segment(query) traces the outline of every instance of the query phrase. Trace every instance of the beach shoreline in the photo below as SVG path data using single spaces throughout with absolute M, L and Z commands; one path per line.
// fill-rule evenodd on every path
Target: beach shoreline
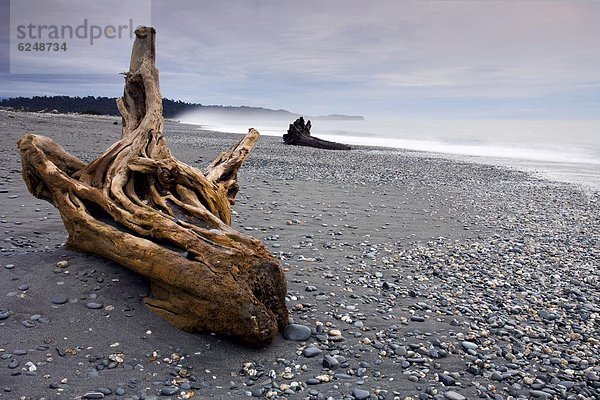
M 444 143 L 443 135 L 436 139 L 432 137 L 420 139 L 410 139 L 412 133 L 404 133 L 401 139 L 384 135 L 377 135 L 370 132 L 368 138 L 353 131 L 357 126 L 342 126 L 333 135 L 330 127 L 315 127 L 315 136 L 331 141 L 347 144 L 359 149 L 377 149 L 383 151 L 411 151 L 415 155 L 422 155 L 426 157 L 441 157 L 456 161 L 488 165 L 526 172 L 542 179 L 577 185 L 579 188 L 593 193 L 600 191 L 600 160 L 591 154 L 591 143 L 574 145 L 582 154 L 569 148 L 566 144 L 549 146 L 551 143 L 540 143 L 538 147 L 533 145 L 531 137 L 522 144 L 515 143 L 502 145 L 483 142 L 479 144 L 473 139 L 463 144 Z M 205 125 L 185 121 L 181 123 L 201 131 L 230 132 L 232 128 L 236 134 L 244 134 L 240 124 L 228 125 L 224 122 Z M 264 136 L 281 137 L 285 131 L 285 124 L 283 120 L 276 130 L 273 121 L 253 121 Z M 407 125 L 413 129 L 420 124 L 416 120 Z M 443 130 L 439 120 L 437 126 L 429 129 Z M 454 125 L 448 129 L 456 130 L 456 121 L 450 121 Z M 398 121 L 398 129 L 403 129 L 402 121 Z M 423 131 L 422 134 L 432 135 L 431 131 Z M 262 128 L 262 124 L 267 124 L 266 132 Z M 522 121 L 527 124 L 533 121 Z M 497 123 L 505 121 L 489 121 Z
M 600 155 L 595 144 L 588 139 L 582 140 L 583 132 L 591 134 L 598 121 L 572 121 L 572 126 L 566 121 L 505 121 L 483 120 L 467 121 L 441 120 L 435 121 L 405 120 L 389 121 L 372 121 L 371 125 L 355 121 L 327 122 L 315 121 L 314 132 L 315 136 L 331 141 L 348 144 L 357 148 L 375 148 L 391 150 L 412 151 L 427 157 L 438 156 L 462 162 L 492 165 L 527 172 L 539 178 L 576 185 L 585 190 L 593 192 L 600 191 Z M 241 123 L 250 123 L 265 136 L 281 137 L 286 129 L 285 121 L 257 120 L 227 122 L 222 118 L 212 120 L 210 124 L 193 123 L 203 118 L 202 113 L 180 116 L 184 123 L 202 130 L 245 134 L 246 126 Z M 563 138 L 559 140 L 556 136 L 569 137 L 573 134 L 577 137 L 571 141 Z M 493 133 L 497 124 L 507 129 Z M 512 138 L 506 142 L 497 139 L 506 135 Z M 522 123 L 528 129 L 519 129 Z M 549 139 L 544 139 L 544 134 L 550 135 Z M 518 133 L 509 133 L 513 129 Z
M 66 233 L 56 209 L 30 195 L 21 179 L 16 140 L 27 132 L 48 136 L 84 161 L 90 161 L 120 136 L 120 118 L 1 111 L 1 195 L 0 314 L 0 345 L 0 399 L 78 398 L 88 393 L 103 393 L 104 398 L 157 399 L 172 390 L 176 399 L 194 391 L 196 398 L 407 399 L 538 398 L 592 399 L 600 393 L 599 367 L 600 237 L 599 193 L 562 183 L 538 179 L 524 172 L 411 151 L 364 148 L 343 152 L 282 145 L 281 138 L 263 136 L 239 172 L 240 193 L 234 206 L 233 228 L 262 240 L 283 265 L 288 281 L 288 305 L 293 322 L 312 328 L 312 336 L 303 343 L 279 338 L 266 349 L 250 350 L 221 336 L 189 334 L 178 330 L 150 312 L 141 301 L 149 292 L 147 281 L 124 268 L 99 258 L 63 249 Z M 240 138 L 235 134 L 200 132 L 189 125 L 165 121 L 165 134 L 175 158 L 201 169 Z M 67 259 L 66 269 L 56 264 Z

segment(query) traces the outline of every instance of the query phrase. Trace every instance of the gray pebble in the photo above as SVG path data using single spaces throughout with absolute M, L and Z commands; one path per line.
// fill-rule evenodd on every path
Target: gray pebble
M 307 346 L 303 351 L 303 355 L 308 358 L 314 357 L 322 353 L 322 350 L 314 346 Z
M 160 394 L 166 396 L 170 396 L 175 395 L 179 393 L 179 388 L 175 386 L 165 386 L 161 389 Z
M 466 400 L 466 397 L 457 392 L 453 391 L 448 391 L 444 393 L 444 396 L 449 400 Z
M 322 363 L 323 367 L 330 369 L 334 369 L 334 368 L 338 367 L 339 363 L 337 359 L 329 355 L 325 355 Z
M 592 370 L 588 371 L 586 371 L 585 375 L 586 379 L 590 380 L 591 381 L 596 381 L 600 380 L 598 373 Z
M 284 338 L 289 340 L 300 341 L 308 340 L 311 335 L 311 329 L 306 326 L 298 324 L 290 324 L 284 329 L 283 334 Z
M 362 389 L 356 388 L 352 390 L 352 396 L 357 400 L 366 400 L 370 395 L 369 391 Z
M 545 392 L 541 390 L 530 390 L 529 393 L 532 397 L 536 398 L 547 399 L 551 399 L 552 397 L 550 394 Z
M 83 395 L 83 399 L 103 399 L 105 395 L 103 393 L 99 392 L 89 392 Z
M 103 395 L 108 395 L 112 394 L 112 390 L 109 388 L 105 387 L 101 387 L 94 390 L 97 392 L 99 392 L 105 394 Z
M 63 295 L 60 295 L 53 298 L 52 298 L 51 302 L 58 305 L 67 303 L 69 301 L 68 297 Z
M 501 372 L 495 371 L 494 371 L 491 376 L 491 379 L 495 381 L 501 381 L 505 378 L 504 377 Z
M 35 326 L 35 322 L 31 320 L 25 320 L 21 322 L 23 326 L 27 327 L 25 328 L 30 328 Z
M 444 385 L 447 386 L 451 386 L 455 385 L 456 381 L 454 378 L 446 374 L 440 373 L 439 372 L 438 377 L 439 381 Z
M 474 350 L 478 349 L 478 345 L 475 343 L 467 341 L 463 341 L 461 344 L 464 349 L 469 350 Z
M 99 309 L 103 308 L 103 305 L 101 303 L 93 302 L 88 302 L 86 305 L 87 308 L 90 309 Z

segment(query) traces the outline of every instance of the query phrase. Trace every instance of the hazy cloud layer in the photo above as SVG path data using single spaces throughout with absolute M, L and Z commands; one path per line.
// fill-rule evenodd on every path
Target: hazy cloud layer
M 310 114 L 335 112 L 410 117 L 507 118 L 598 118 L 600 110 L 600 53 L 597 48 L 600 35 L 600 3 L 592 1 L 333 1 L 183 1 L 153 0 L 152 22 L 158 31 L 158 65 L 161 71 L 161 83 L 164 96 L 209 104 L 241 104 L 283 108 Z M 41 94 L 116 95 L 121 92 L 122 78 L 115 74 L 125 68 L 128 54 L 115 54 L 100 66 L 87 59 L 72 58 L 64 62 L 89 65 L 92 73 L 114 72 L 115 75 L 71 77 L 67 76 L 1 75 L 0 96 Z

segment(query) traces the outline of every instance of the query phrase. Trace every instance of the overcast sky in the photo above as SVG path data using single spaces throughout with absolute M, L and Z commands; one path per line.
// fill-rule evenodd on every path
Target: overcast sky
M 377 117 L 487 119 L 600 119 L 600 1 L 461 1 L 237 0 L 212 1 L 204 0 L 153 0 L 151 20 L 157 31 L 157 65 L 161 72 L 161 89 L 164 97 L 209 104 L 262 106 L 308 114 L 346 113 Z M 8 74 L 6 64 L 0 76 L 0 93 L 2 97 L 58 94 L 119 96 L 124 82 L 118 73 L 127 69 L 129 52 L 120 46 L 99 47 L 95 59 L 94 52 L 61 60 L 76 66 L 86 65 L 92 74 Z M 4 5 L 0 31 L 6 38 L 7 0 Z M 109 7 L 97 12 L 115 15 Z M 2 52 L 6 59 L 6 40 Z

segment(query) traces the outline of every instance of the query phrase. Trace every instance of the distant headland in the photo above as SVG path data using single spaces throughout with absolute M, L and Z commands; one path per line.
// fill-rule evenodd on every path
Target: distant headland
M 9 98 L 0 100 L 0 107 L 24 111 L 43 112 L 74 113 L 98 115 L 120 115 L 116 105 L 116 98 L 89 96 L 82 97 L 60 96 L 35 96 L 33 97 L 23 97 Z M 276 110 L 261 107 L 239 106 L 205 105 L 197 103 L 189 103 L 177 100 L 163 98 L 163 109 L 165 118 L 176 118 L 182 114 L 190 112 L 208 112 L 238 119 L 251 117 L 255 118 L 282 119 L 292 121 L 302 115 L 282 109 Z M 335 114 L 316 116 L 304 116 L 314 120 L 364 120 L 364 116 Z

